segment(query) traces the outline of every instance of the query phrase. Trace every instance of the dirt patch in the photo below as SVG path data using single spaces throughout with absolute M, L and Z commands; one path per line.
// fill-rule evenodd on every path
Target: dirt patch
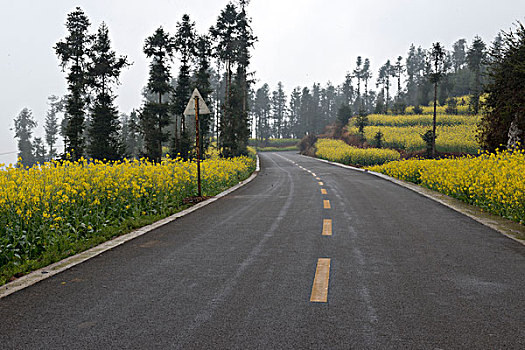
M 196 196 L 194 197 L 188 197 L 184 199 L 183 198 L 183 203 L 186 204 L 196 204 L 198 203 L 206 200 L 212 198 L 211 196 Z

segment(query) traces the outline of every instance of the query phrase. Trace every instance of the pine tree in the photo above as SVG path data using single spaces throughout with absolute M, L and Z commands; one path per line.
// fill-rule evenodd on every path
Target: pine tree
M 326 87 L 322 89 L 321 96 L 322 97 L 321 102 L 321 107 L 323 119 L 324 124 L 327 125 L 332 123 L 336 120 L 337 108 L 337 93 L 335 88 L 330 81 L 326 83 Z
M 44 164 L 46 161 L 46 153 L 43 140 L 39 137 L 35 137 L 33 143 L 33 150 L 34 160 L 35 164 Z
M 395 76 L 394 66 L 391 65 L 390 60 L 386 60 L 388 61 L 380 68 L 376 84 L 377 86 L 382 85 L 382 90 L 386 93 L 385 97 L 384 106 L 384 113 L 388 113 L 388 109 L 390 97 L 389 90 L 390 92 L 390 84 L 391 86 L 390 78 Z
M 412 44 L 410 48 L 406 59 L 407 87 L 407 103 L 414 105 L 428 105 L 428 100 L 429 84 L 426 78 L 426 51 L 420 47 L 417 48 Z
M 60 98 L 53 95 L 48 98 L 48 102 L 49 108 L 46 115 L 44 127 L 45 133 L 45 140 L 48 147 L 47 159 L 52 160 L 57 156 L 57 152 L 54 147 L 57 140 L 57 136 L 59 132 L 59 127 L 57 113 L 61 112 L 63 108 L 64 101 Z
M 197 68 L 194 74 L 194 87 L 197 88 L 209 109 L 213 112 L 212 94 L 213 90 L 211 86 L 211 67 L 210 60 L 212 53 L 210 38 L 206 35 L 202 35 L 197 38 L 195 50 Z M 200 154 L 204 155 L 208 149 L 210 144 L 210 137 L 212 132 L 213 114 L 199 115 L 199 134 L 201 139 L 200 142 Z
M 239 0 L 239 11 L 236 25 L 237 39 L 236 51 L 237 51 L 236 59 L 237 67 L 235 78 L 235 82 L 239 103 L 237 107 L 232 109 L 234 117 L 234 130 L 236 134 L 235 146 L 230 155 L 238 155 L 247 154 L 248 141 L 250 136 L 249 113 L 249 93 L 252 82 L 248 71 L 250 63 L 251 57 L 250 49 L 253 48 L 254 44 L 257 39 L 254 35 L 250 25 L 251 21 L 246 12 L 246 7 L 250 0 Z
M 301 94 L 301 90 L 298 86 L 291 92 L 290 99 L 288 111 L 289 112 L 288 117 L 291 133 L 290 137 L 297 138 L 301 135 L 299 119 L 300 112 Z
M 372 78 L 372 74 L 370 66 L 370 59 L 366 58 L 363 65 L 362 72 L 361 76 L 363 80 L 365 89 L 364 96 L 364 108 L 368 110 L 369 106 L 369 100 L 368 81 Z
M 221 12 L 215 25 L 210 28 L 210 35 L 215 43 L 214 50 L 214 56 L 218 58 L 223 63 L 226 70 L 225 77 L 224 102 L 221 109 L 220 128 L 221 148 L 225 148 L 228 150 L 234 147 L 233 116 L 231 115 L 232 65 L 235 61 L 236 56 L 237 34 L 237 23 L 238 15 L 236 7 L 230 1 Z
M 453 50 L 452 57 L 453 63 L 454 73 L 458 73 L 460 69 L 462 69 L 466 62 L 466 40 L 464 39 L 458 39 L 453 45 Z
M 117 160 L 123 158 L 123 147 L 119 140 L 118 134 L 120 127 L 118 112 L 114 104 L 115 96 L 113 92 L 112 86 L 119 84 L 119 79 L 122 69 L 129 65 L 127 58 L 123 56 L 117 57 L 115 52 L 111 48 L 107 25 L 103 22 L 99 28 L 90 52 L 90 62 L 88 70 L 89 74 L 89 85 L 93 90 L 95 95 L 91 109 L 91 118 L 88 130 L 89 139 L 88 146 L 88 155 L 94 159 L 98 159 Z
M 341 128 L 347 125 L 349 120 L 352 116 L 352 111 L 351 107 L 347 104 L 342 104 L 339 108 L 337 112 L 337 123 Z
M 352 83 L 352 78 L 353 78 L 352 74 L 348 73 L 347 72 L 344 82 L 341 87 L 341 92 L 343 96 L 343 103 L 345 103 L 349 105 L 353 103 L 354 93 L 354 89 Z
M 69 92 L 66 98 L 65 114 L 66 126 L 64 133 L 65 151 L 70 154 L 71 160 L 77 160 L 84 155 L 84 140 L 83 135 L 85 124 L 86 90 L 87 76 L 87 64 L 88 54 L 92 41 L 92 36 L 88 34 L 88 30 L 90 23 L 87 17 L 81 9 L 77 6 L 76 10 L 69 14 L 67 20 L 66 24 L 69 34 L 64 40 L 57 43 L 55 49 L 57 55 L 60 61 L 60 65 L 64 71 L 68 69 L 67 79 Z
M 271 104 L 272 108 L 272 115 L 274 130 L 273 134 L 275 138 L 283 138 L 283 126 L 285 121 L 286 105 L 286 96 L 284 91 L 282 82 L 279 82 L 276 90 L 272 92 Z
M 301 138 L 308 134 L 314 134 L 313 129 L 313 119 L 314 117 L 312 96 L 309 89 L 306 87 L 304 87 L 301 92 L 301 96 L 300 103 L 298 119 L 299 128 L 299 132 L 298 136 Z
M 356 62 L 356 67 L 353 72 L 353 77 L 357 78 L 357 95 L 355 103 L 356 103 L 355 107 L 360 109 L 361 103 L 361 94 L 360 87 L 361 89 L 362 69 L 361 67 L 362 63 L 362 57 L 358 55 Z
M 173 108 L 175 116 L 175 137 L 172 143 L 172 153 L 179 155 L 184 159 L 188 159 L 190 155 L 192 136 L 194 134 L 189 132 L 184 112 L 192 93 L 192 87 L 190 75 L 191 69 L 190 62 L 195 53 L 195 42 L 196 37 L 195 28 L 195 23 L 191 21 L 189 15 L 184 14 L 181 21 L 177 23 L 177 30 L 174 39 L 175 49 L 179 54 L 181 63 L 173 98 Z
M 169 105 L 166 100 L 165 95 L 172 92 L 170 68 L 169 63 L 172 61 L 174 52 L 174 39 L 160 26 L 154 34 L 145 40 L 144 51 L 147 57 L 152 59 L 147 87 L 148 92 L 155 95 L 155 101 L 147 100 L 140 114 L 140 129 L 144 139 L 145 156 L 151 160 L 157 162 L 161 162 L 162 152 L 162 143 L 168 141 L 169 134 L 165 129 L 170 123 Z
M 401 83 L 402 76 L 405 70 L 403 65 L 402 62 L 402 56 L 398 56 L 397 60 L 395 64 L 392 69 L 393 69 L 394 77 L 397 78 L 397 96 L 398 100 L 400 98 L 402 94 L 402 90 Z
M 210 33 L 215 43 L 215 56 L 225 63 L 226 71 L 225 98 L 222 110 L 221 127 L 221 137 L 222 155 L 230 157 L 245 154 L 250 134 L 249 121 L 249 96 L 251 81 L 248 71 L 251 57 L 250 50 L 253 46 L 256 39 L 252 32 L 250 24 L 251 20 L 246 13 L 247 0 L 239 0 L 239 10 L 231 1 L 221 13 L 215 26 L 210 29 Z M 231 74 L 234 66 L 236 70 L 235 75 Z
M 446 54 L 444 49 L 440 43 L 438 42 L 433 44 L 432 49 L 430 53 L 428 64 L 429 69 L 428 73 L 428 77 L 429 81 L 433 84 L 434 88 L 434 109 L 433 118 L 432 141 L 432 157 L 435 157 L 436 150 L 435 146 L 436 132 L 436 121 L 437 103 L 437 99 L 438 85 L 445 75 L 448 69 L 445 59 Z
M 24 108 L 14 120 L 14 126 L 15 136 L 18 140 L 18 151 L 19 165 L 26 166 L 31 166 L 35 163 L 35 158 L 33 152 L 33 145 L 31 139 L 33 131 L 37 124 L 33 117 L 32 112 L 28 108 Z
M 321 111 L 320 105 L 321 99 L 321 89 L 319 83 L 314 83 L 312 88 L 310 112 L 310 127 L 309 131 L 312 133 L 317 135 L 321 132 L 325 125 L 321 125 L 319 118 Z
M 271 106 L 269 92 L 269 88 L 268 84 L 264 84 L 263 86 L 256 91 L 253 108 L 253 112 L 255 117 L 256 133 L 256 138 L 262 143 L 267 141 L 270 137 L 271 132 L 270 127 L 270 116 Z
M 473 41 L 472 46 L 468 49 L 467 56 L 467 63 L 469 68 L 473 74 L 473 79 L 471 87 L 470 108 L 473 114 L 478 114 L 479 110 L 479 101 L 482 90 L 482 79 L 481 79 L 484 69 L 484 65 L 486 57 L 486 46 L 480 37 L 476 36 Z
M 137 111 L 133 110 L 129 116 L 122 114 L 122 121 L 121 142 L 123 145 L 125 150 L 124 154 L 126 157 L 137 158 L 139 157 L 141 152 L 142 146 L 142 141 L 140 133 L 139 123 L 139 119 Z

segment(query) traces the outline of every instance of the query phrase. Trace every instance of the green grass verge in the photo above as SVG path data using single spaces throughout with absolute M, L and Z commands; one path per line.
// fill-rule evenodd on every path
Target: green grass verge
M 297 151 L 299 147 L 295 146 L 289 146 L 287 147 L 259 147 L 255 149 L 260 152 L 270 152 L 289 151 Z

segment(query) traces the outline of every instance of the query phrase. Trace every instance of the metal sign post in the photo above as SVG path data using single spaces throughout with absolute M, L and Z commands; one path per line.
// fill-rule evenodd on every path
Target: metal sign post
M 211 112 L 205 103 L 202 97 L 196 88 L 193 92 L 189 102 L 184 112 L 184 115 L 195 115 L 196 133 L 197 160 L 197 171 L 198 193 L 199 198 L 202 196 L 201 183 L 200 158 L 201 158 L 200 145 L 200 135 L 199 118 L 199 114 L 210 114 Z

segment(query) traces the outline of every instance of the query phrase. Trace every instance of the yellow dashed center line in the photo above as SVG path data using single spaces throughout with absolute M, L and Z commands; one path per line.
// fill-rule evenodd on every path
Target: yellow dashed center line
M 324 219 L 323 222 L 323 228 L 322 235 L 325 236 L 331 236 L 332 234 L 332 220 L 330 219 Z
M 325 189 L 321 189 L 321 193 L 325 195 L 327 194 L 327 190 Z
M 331 209 L 330 201 L 328 200 L 323 200 L 324 209 Z
M 318 182 L 319 185 L 322 186 L 325 184 L 322 182 Z
M 329 277 L 330 267 L 330 258 L 319 258 L 318 261 L 314 280 L 312 290 L 310 301 L 313 302 L 327 302 L 328 292 Z

